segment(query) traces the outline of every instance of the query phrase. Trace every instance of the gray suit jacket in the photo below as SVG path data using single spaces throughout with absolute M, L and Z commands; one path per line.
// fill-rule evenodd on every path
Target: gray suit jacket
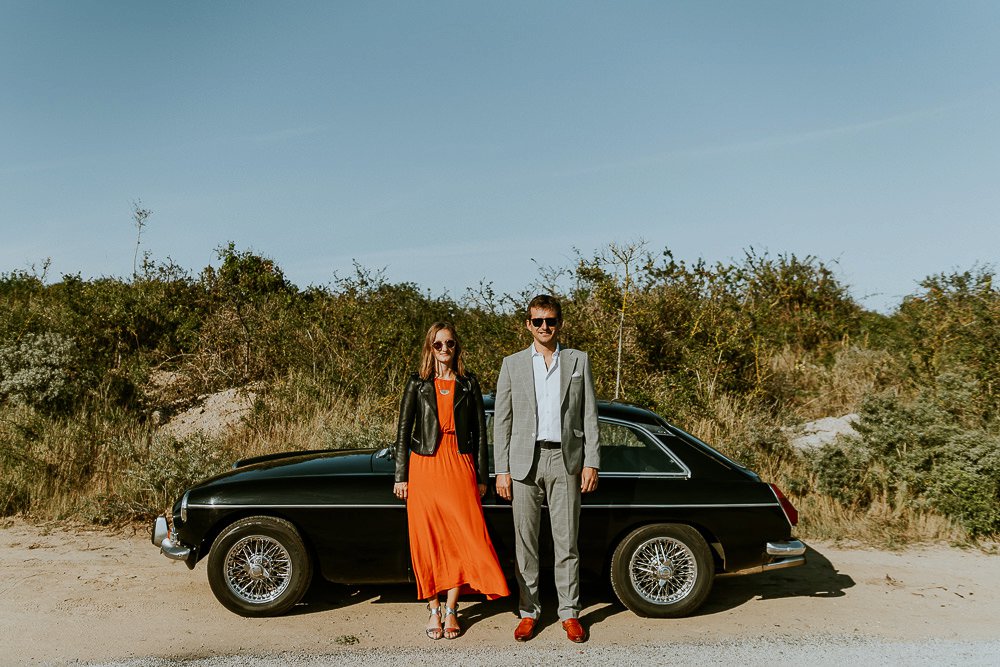
M 523 480 L 529 474 L 534 458 L 537 424 L 537 414 L 531 350 L 526 349 L 507 357 L 503 360 L 497 384 L 494 412 L 494 447 L 495 469 L 497 474 L 510 473 L 514 479 Z M 559 352 L 561 403 L 561 438 L 563 458 L 568 473 L 575 475 L 585 466 L 599 469 L 600 464 L 597 407 L 592 375 L 587 354 L 577 350 L 563 348 Z

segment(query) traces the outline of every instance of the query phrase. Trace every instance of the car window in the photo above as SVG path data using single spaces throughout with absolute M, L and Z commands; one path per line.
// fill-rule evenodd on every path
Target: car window
M 654 439 L 638 429 L 625 424 L 603 421 L 599 422 L 601 450 L 601 474 L 612 473 L 685 473 L 684 469 L 669 455 L 665 452 Z
M 623 423 L 607 421 L 603 419 L 599 421 L 601 452 L 601 473 L 610 473 L 684 474 L 686 472 L 673 457 L 667 454 L 655 440 L 636 428 Z M 493 453 L 493 413 L 487 413 L 487 436 L 490 454 L 489 459 L 491 474 L 495 471 Z

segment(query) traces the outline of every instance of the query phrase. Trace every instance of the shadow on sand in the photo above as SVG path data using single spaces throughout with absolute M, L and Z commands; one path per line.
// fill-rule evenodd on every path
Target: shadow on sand
M 725 577 L 716 579 L 713 589 L 705 603 L 694 615 L 706 615 L 725 611 L 739 606 L 753 599 L 765 600 L 798 597 L 826 598 L 843 597 L 846 590 L 854 586 L 855 582 L 849 575 L 839 572 L 825 556 L 811 547 L 807 547 L 806 563 L 802 566 L 740 577 Z
M 827 598 L 844 596 L 855 583 L 849 575 L 839 572 L 823 554 L 809 546 L 804 566 L 746 576 L 717 578 L 707 599 L 694 616 L 709 615 L 734 609 L 754 599 L 764 600 L 797 597 Z M 365 602 L 376 604 L 413 602 L 415 619 L 421 616 L 423 603 L 415 599 L 414 584 L 355 586 L 333 584 L 317 577 L 303 601 L 291 611 L 291 615 L 312 613 L 344 608 Z M 516 583 L 510 581 L 512 596 L 490 601 L 480 596 L 470 596 L 461 600 L 463 626 L 467 629 L 490 618 L 503 616 L 502 622 L 509 622 L 512 632 L 516 621 Z M 582 586 L 581 604 L 586 611 L 580 618 L 585 627 L 594 626 L 615 615 L 629 612 L 615 597 L 608 583 L 591 581 Z M 539 621 L 539 630 L 559 623 L 556 611 L 558 604 L 550 574 L 543 573 L 541 587 L 543 613 Z
M 382 604 L 412 603 L 414 607 L 414 619 L 422 618 L 424 614 L 424 602 L 416 599 L 416 589 L 414 584 L 364 585 L 360 586 L 335 584 L 316 577 L 302 602 L 293 608 L 289 615 L 306 614 L 345 608 L 361 603 Z M 464 628 L 469 628 L 477 623 L 497 615 L 510 614 L 513 619 L 516 596 L 487 601 L 482 595 L 463 596 L 460 602 L 462 623 Z M 511 589 L 516 591 L 516 584 L 509 582 Z

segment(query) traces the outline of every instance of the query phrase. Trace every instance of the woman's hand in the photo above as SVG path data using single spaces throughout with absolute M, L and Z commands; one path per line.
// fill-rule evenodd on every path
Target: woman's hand
M 485 484 L 480 483 L 478 486 L 479 494 L 481 498 L 485 496 L 487 486 Z
M 395 482 L 393 488 L 393 493 L 398 499 L 406 500 L 408 495 L 408 486 L 407 482 Z

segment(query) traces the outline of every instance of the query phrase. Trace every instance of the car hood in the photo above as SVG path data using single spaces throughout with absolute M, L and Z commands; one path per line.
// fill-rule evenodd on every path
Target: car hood
M 258 482 L 280 478 L 287 479 L 332 475 L 371 474 L 374 469 L 374 459 L 379 449 L 360 449 L 358 450 L 314 450 L 276 454 L 237 461 L 234 465 L 234 469 L 200 482 L 195 488 L 207 488 L 249 482 Z

